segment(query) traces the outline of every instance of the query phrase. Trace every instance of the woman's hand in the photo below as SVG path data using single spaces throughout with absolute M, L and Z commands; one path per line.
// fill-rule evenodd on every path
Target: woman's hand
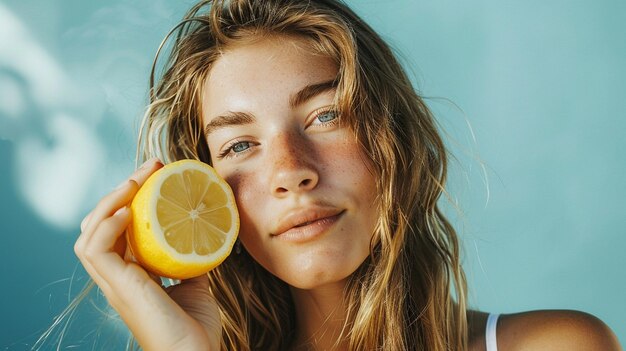
M 221 329 L 218 310 L 213 298 L 209 293 L 207 276 L 202 276 L 183 281 L 178 285 L 164 290 L 160 284 L 160 279 L 150 274 L 129 258 L 124 233 L 131 220 L 131 214 L 128 206 L 138 190 L 149 176 L 163 166 L 156 158 L 148 161 L 124 183 L 102 199 L 91 213 L 87 215 L 81 224 L 81 234 L 75 244 L 75 252 L 88 273 L 102 291 L 110 304 L 121 316 L 143 349 L 148 350 L 218 350 L 220 345 Z

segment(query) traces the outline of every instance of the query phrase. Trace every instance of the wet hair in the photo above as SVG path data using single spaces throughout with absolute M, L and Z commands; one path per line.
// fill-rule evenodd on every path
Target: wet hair
M 338 69 L 335 103 L 341 121 L 352 130 L 375 177 L 379 218 L 374 230 L 369 256 L 350 277 L 344 294 L 348 315 L 341 337 L 352 350 L 467 350 L 466 281 L 461 265 L 457 234 L 437 205 L 446 183 L 447 152 L 432 114 L 414 88 L 392 50 L 378 34 L 340 0 L 217 0 L 200 2 L 191 9 L 170 35 L 173 39 L 171 49 L 158 77 L 155 67 L 151 77 L 150 102 L 141 127 L 138 148 L 138 162 L 156 155 L 166 162 L 189 158 L 211 163 L 211 156 L 203 133 L 202 114 L 202 92 L 208 75 L 215 61 L 230 48 L 257 40 L 288 36 L 302 40 L 316 53 L 334 60 Z M 268 272 L 244 251 L 239 255 L 232 255 L 219 267 L 208 273 L 212 293 L 218 303 L 222 325 L 222 350 L 283 350 L 291 347 L 297 326 L 293 301 L 287 284 Z
M 336 104 L 342 122 L 350 127 L 368 159 L 377 182 L 377 204 L 380 213 L 372 240 L 370 255 L 350 278 L 344 295 L 349 315 L 341 335 L 353 349 L 416 350 L 463 350 L 467 348 L 466 282 L 459 258 L 459 243 L 455 232 L 438 207 L 437 202 L 445 187 L 447 164 L 446 150 L 431 112 L 417 93 L 391 49 L 369 26 L 340 1 L 233 0 L 229 1 L 203 1 L 192 8 L 174 32 L 175 40 L 161 77 L 150 88 L 151 101 L 142 125 L 139 146 L 139 160 L 156 155 L 167 161 L 193 157 L 210 164 L 211 159 L 202 128 L 202 90 L 213 63 L 229 48 L 255 40 L 280 36 L 292 36 L 305 40 L 313 50 L 334 60 L 338 68 Z M 212 292 L 218 302 L 223 329 L 222 348 L 237 350 L 276 350 L 290 348 L 295 332 L 295 312 L 288 286 L 257 263 L 244 251 L 241 255 L 233 255 L 220 266 L 208 274 Z

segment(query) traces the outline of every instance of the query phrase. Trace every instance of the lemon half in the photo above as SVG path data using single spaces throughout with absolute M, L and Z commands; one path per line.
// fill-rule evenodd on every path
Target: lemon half
M 236 240 L 239 229 L 239 217 L 233 193 L 228 184 L 207 164 L 194 160 L 181 160 L 166 165 L 152 174 L 138 191 L 131 204 L 132 222 L 128 229 L 127 240 L 131 251 L 138 263 L 148 270 L 163 277 L 178 279 L 185 279 L 201 275 L 216 267 L 228 257 Z

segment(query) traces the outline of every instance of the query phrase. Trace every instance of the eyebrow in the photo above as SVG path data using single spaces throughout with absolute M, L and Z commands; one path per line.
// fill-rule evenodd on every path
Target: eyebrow
M 205 125 L 204 130 L 205 137 L 207 137 L 216 130 L 228 127 L 255 123 L 256 119 L 253 115 L 245 112 L 235 112 L 229 111 L 212 119 L 210 122 Z M 290 97 L 289 104 L 291 108 L 295 108 L 316 96 L 336 88 L 337 86 L 337 78 L 319 83 L 311 84 L 306 86 Z
M 219 129 L 231 126 L 250 124 L 254 123 L 257 119 L 252 115 L 245 112 L 230 112 L 230 111 L 222 115 L 218 116 L 205 125 L 204 130 L 205 138 L 209 136 L 212 133 Z
M 319 83 L 308 85 L 299 91 L 294 95 L 290 97 L 289 103 L 291 108 L 295 108 L 314 97 L 323 93 L 331 90 L 337 88 L 337 79 L 333 79 Z

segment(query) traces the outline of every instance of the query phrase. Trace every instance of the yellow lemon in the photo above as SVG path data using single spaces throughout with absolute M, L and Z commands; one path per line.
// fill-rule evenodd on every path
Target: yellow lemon
M 150 176 L 138 191 L 131 204 L 132 222 L 128 229 L 127 240 L 131 251 L 138 263 L 148 270 L 163 277 L 178 279 L 186 279 L 206 273 L 218 265 L 229 255 L 236 240 L 239 229 L 239 217 L 232 191 L 228 184 L 207 164 L 194 160 L 182 160 L 166 165 Z

